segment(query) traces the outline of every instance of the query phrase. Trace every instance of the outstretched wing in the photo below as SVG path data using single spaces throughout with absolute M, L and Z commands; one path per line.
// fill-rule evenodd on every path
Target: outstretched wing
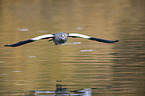
M 78 37 L 79 38 L 83 38 L 91 40 L 93 40 L 106 43 L 110 43 L 119 42 L 119 40 L 111 41 L 113 40 L 108 40 L 97 38 L 91 37 L 86 35 L 74 33 L 69 33 L 69 37 L 73 37 L 74 38 Z
M 8 45 L 4 45 L 4 46 L 9 47 L 15 47 L 25 44 L 29 43 L 42 39 L 46 39 L 53 38 L 55 36 L 52 34 L 45 34 L 47 35 L 43 35 L 33 38 L 27 40 L 21 41 L 20 42 Z

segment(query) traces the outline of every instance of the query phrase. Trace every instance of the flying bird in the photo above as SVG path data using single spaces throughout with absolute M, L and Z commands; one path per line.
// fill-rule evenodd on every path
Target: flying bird
M 53 42 L 56 44 L 54 45 L 59 45 L 65 43 L 68 39 L 68 37 L 77 38 L 84 38 L 90 40 L 92 40 L 105 43 L 111 43 L 118 42 L 118 40 L 112 41 L 112 40 L 98 39 L 100 38 L 91 37 L 86 35 L 75 33 L 65 33 L 61 32 L 59 33 L 51 34 L 47 34 L 35 37 L 27 40 L 21 41 L 17 43 L 4 45 L 4 46 L 9 47 L 15 47 L 25 44 L 29 43 L 43 39 L 51 39 L 48 41 L 52 41 L 53 39 Z

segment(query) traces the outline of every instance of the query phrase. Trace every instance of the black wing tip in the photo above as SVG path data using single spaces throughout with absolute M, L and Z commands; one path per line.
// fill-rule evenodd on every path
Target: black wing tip
M 17 46 L 12 44 L 10 45 L 4 45 L 4 47 L 17 47 Z
M 88 39 L 93 40 L 100 42 L 107 43 L 112 43 L 119 42 L 119 40 L 114 40 L 116 41 L 102 39 L 98 38 L 91 37 Z
M 6 47 L 12 47 L 9 45 L 3 45 Z
M 119 42 L 119 40 L 115 40 L 114 42 Z
M 15 47 L 25 44 L 30 43 L 35 41 L 30 39 L 29 40 L 21 41 L 17 43 L 8 45 L 9 44 L 3 45 L 6 47 Z

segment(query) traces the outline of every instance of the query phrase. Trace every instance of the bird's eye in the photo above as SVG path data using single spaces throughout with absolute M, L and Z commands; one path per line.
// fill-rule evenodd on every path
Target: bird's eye
M 64 37 L 64 35 L 61 35 L 61 37 Z

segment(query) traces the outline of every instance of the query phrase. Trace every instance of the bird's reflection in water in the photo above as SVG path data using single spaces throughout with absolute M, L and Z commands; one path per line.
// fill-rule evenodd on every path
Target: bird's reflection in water
M 32 91 L 28 94 L 30 95 L 31 93 L 31 96 L 91 96 L 91 88 L 85 88 L 81 90 L 69 91 L 68 92 L 67 88 L 64 88 L 62 87 L 67 85 L 56 84 L 56 90 L 54 91 Z

